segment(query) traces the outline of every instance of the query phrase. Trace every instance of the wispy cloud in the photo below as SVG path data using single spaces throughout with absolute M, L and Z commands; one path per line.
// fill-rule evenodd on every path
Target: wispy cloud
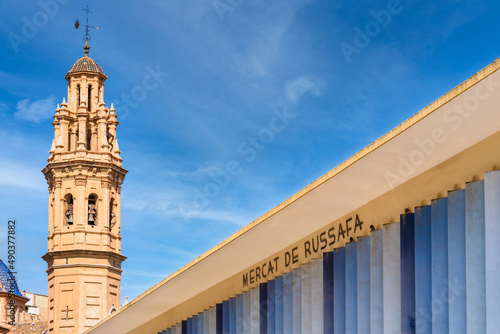
M 304 94 L 308 93 L 315 96 L 318 96 L 322 94 L 321 82 L 317 81 L 312 81 L 314 80 L 307 76 L 302 76 L 294 80 L 290 81 L 285 84 L 285 94 L 287 99 L 294 103 L 300 102 L 299 101 Z
M 46 186 L 42 176 L 39 170 L 35 167 L 28 167 L 24 165 L 14 162 L 7 160 L 0 160 L 0 175 L 3 175 L 0 179 L 0 184 L 6 186 L 10 186 L 19 187 L 27 189 L 45 190 Z
M 49 119 L 53 116 L 56 103 L 56 99 L 54 96 L 50 96 L 49 98 L 31 101 L 28 99 L 24 99 L 18 102 L 17 107 L 16 105 L 17 110 L 14 114 L 16 118 L 32 122 L 37 124 L 45 120 Z

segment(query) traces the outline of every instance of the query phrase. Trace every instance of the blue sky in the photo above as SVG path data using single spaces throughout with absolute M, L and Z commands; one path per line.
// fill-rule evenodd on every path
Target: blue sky
M 47 293 L 46 264 L 41 258 L 47 248 L 47 185 L 42 174 L 53 137 L 52 118 L 57 103 L 66 95 L 65 73 L 83 54 L 83 32 L 72 27 L 75 20 L 85 21 L 84 7 L 88 3 L 93 12 L 90 23 L 101 29 L 92 31 L 90 55 L 106 72 L 105 103 L 115 103 L 119 120 L 118 137 L 125 168 L 129 171 L 122 189 L 122 253 L 129 258 L 123 264 L 121 295 L 133 298 L 253 220 L 268 211 L 480 70 L 500 56 L 499 1 L 440 1 L 252 0 L 134 1 L 24 0 L 0 2 L 0 201 L 0 257 L 5 259 L 7 222 L 10 217 L 18 220 L 18 280 L 21 289 L 42 293 Z M 156 84 L 144 85 L 144 77 L 156 72 Z

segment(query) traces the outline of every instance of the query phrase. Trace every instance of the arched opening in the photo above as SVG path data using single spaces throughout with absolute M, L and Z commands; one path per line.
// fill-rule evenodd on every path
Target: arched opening
M 76 91 L 76 95 L 77 107 L 79 107 L 81 102 L 80 100 L 81 96 L 81 88 L 79 84 L 78 83 Z
M 110 208 L 109 225 L 109 229 L 111 233 L 113 227 L 115 226 L 116 222 L 115 205 L 115 201 L 113 197 L 110 202 Z
M 98 99 L 98 103 L 100 103 L 101 99 L 101 88 L 99 85 L 97 99 Z
M 117 310 L 113 305 L 109 312 L 109 316 L 110 315 L 117 311 Z
M 64 196 L 65 206 L 65 219 L 64 224 L 67 225 L 73 225 L 73 198 L 72 194 L 67 194 Z
M 92 85 L 89 85 L 88 88 L 88 100 L 87 104 L 88 108 L 88 111 L 91 111 L 92 93 Z
M 96 225 L 97 225 L 97 196 L 95 195 L 90 195 L 88 199 L 88 224 L 93 226 Z

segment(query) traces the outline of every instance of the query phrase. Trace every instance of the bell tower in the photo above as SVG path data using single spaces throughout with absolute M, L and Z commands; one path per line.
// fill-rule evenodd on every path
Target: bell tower
M 49 319 L 49 333 L 80 334 L 117 309 L 120 304 L 121 263 L 127 258 L 121 255 L 120 218 L 121 201 L 120 196 L 121 186 L 127 172 L 122 166 L 116 133 L 118 123 L 113 104 L 109 109 L 104 102 L 104 83 L 107 78 L 100 66 L 89 56 L 88 41 L 84 47 L 85 55 L 74 64 L 65 77 L 67 81 L 67 97 L 55 111 L 54 122 L 54 137 L 47 166 L 42 171 L 49 185 L 49 219 L 48 252 L 42 257 L 48 263 Z

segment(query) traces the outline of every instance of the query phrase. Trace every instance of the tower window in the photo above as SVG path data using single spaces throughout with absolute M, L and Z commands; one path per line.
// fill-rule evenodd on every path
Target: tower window
M 77 85 L 76 93 L 77 95 L 77 99 L 76 97 L 77 103 L 77 107 L 79 107 L 81 102 L 80 100 L 81 92 L 80 85 Z
M 115 208 L 114 199 L 112 198 L 110 202 L 110 209 L 109 226 L 109 230 L 112 231 L 112 229 L 116 223 L 116 219 Z
M 92 93 L 92 87 L 90 84 L 88 87 L 88 103 L 87 101 L 88 107 L 88 111 L 91 111 Z
M 68 194 L 64 197 L 66 205 L 65 218 L 65 224 L 68 225 L 73 225 L 73 196 L 70 194 Z
M 97 197 L 94 195 L 90 195 L 88 199 L 88 224 L 91 225 L 96 225 L 97 223 L 96 219 L 97 215 Z
M 72 131 L 73 130 L 69 129 L 68 134 L 68 151 L 71 151 L 71 141 Z
M 89 130 L 87 132 L 87 142 L 86 147 L 87 145 L 87 150 L 91 151 L 92 136 L 92 132 L 93 131 Z

